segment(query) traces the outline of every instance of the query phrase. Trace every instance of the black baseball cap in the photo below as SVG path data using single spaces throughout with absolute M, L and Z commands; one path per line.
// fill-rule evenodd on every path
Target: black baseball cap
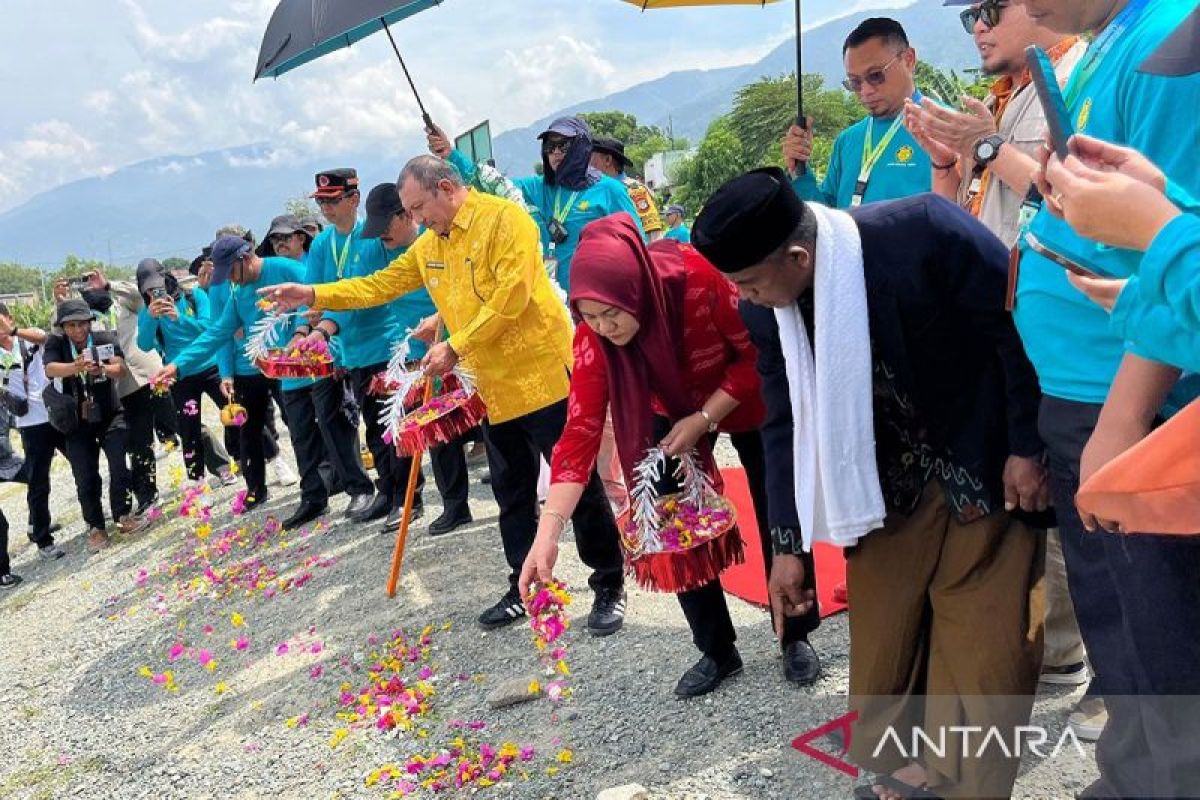
M 395 182 L 385 182 L 374 187 L 368 195 L 365 203 L 366 219 L 361 234 L 363 239 L 376 239 L 381 237 L 387 230 L 393 218 L 404 211 Z
M 139 292 L 145 294 L 154 289 L 165 289 L 166 285 L 164 270 L 161 263 L 157 260 L 152 258 L 147 258 L 139 262 L 136 271 L 136 280 Z

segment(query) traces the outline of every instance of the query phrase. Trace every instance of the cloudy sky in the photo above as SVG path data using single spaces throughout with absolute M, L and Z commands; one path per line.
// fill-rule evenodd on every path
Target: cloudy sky
M 0 50 L 0 81 L 5 88 L 5 113 L 0 116 L 0 213 L 47 188 L 150 158 L 187 154 L 257 142 L 271 142 L 276 158 L 287 159 L 300 152 L 337 154 L 416 135 L 421 121 L 385 37 L 375 35 L 350 49 L 311 63 L 279 79 L 250 83 L 261 37 L 276 0 L 54 0 L 52 12 L 46 0 L 4 0 L 6 46 Z M 601 96 L 677 69 L 718 67 L 753 62 L 789 36 L 794 27 L 789 1 L 757 8 L 674 9 L 643 13 L 621 0 L 446 0 L 444 4 L 403 22 L 393 29 L 433 117 L 455 131 L 489 117 L 495 133 L 525 124 L 564 105 Z M 805 27 L 863 8 L 907 4 L 901 0 L 805 0 Z

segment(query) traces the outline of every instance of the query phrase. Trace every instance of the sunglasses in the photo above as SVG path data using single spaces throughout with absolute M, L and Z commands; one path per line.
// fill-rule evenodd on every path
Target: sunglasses
M 269 237 L 269 241 L 273 244 L 279 244 L 287 242 L 292 236 L 297 235 L 294 233 L 290 234 L 278 233 L 277 234 L 273 234 Z
M 552 140 L 548 140 L 544 141 L 542 149 L 543 154 L 548 155 L 557 152 L 566 153 L 570 146 L 571 139 Z
M 318 206 L 329 206 L 338 204 L 343 200 L 353 195 L 357 194 L 357 192 L 347 192 L 335 197 L 320 197 L 314 198 Z
M 858 95 L 865 83 L 875 87 L 883 85 L 886 80 L 886 72 L 904 53 L 897 53 L 893 59 L 881 67 L 869 70 L 862 78 L 852 77 L 848 77 L 842 81 L 842 86 L 849 91 Z
M 971 7 L 960 12 L 959 18 L 966 33 L 973 34 L 976 23 L 980 21 L 988 28 L 994 28 L 1000 21 L 1001 11 L 1009 4 L 1005 2 L 996 2 L 996 0 L 986 0 L 976 6 Z

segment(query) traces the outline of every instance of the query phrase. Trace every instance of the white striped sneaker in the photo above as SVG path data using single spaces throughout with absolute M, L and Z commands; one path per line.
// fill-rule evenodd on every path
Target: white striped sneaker
M 506 626 L 525 617 L 527 612 L 523 603 L 517 596 L 507 594 L 493 606 L 484 611 L 478 619 L 479 625 L 485 629 L 494 629 Z
M 626 594 L 623 588 L 602 588 L 596 591 L 592 609 L 588 616 L 587 625 L 588 631 L 595 636 L 606 636 L 614 633 L 622 628 L 625 615 Z

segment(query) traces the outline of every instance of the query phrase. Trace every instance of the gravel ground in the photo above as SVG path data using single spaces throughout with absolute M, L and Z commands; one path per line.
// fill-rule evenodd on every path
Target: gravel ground
M 446 742 L 451 720 L 484 722 L 470 738 L 535 747 L 534 758 L 484 795 L 519 798 L 592 798 L 606 788 L 638 782 L 657 800 L 849 797 L 851 780 L 789 747 L 791 739 L 844 713 L 848 663 L 846 616 L 827 618 L 812 640 L 824 660 L 824 678 L 815 686 L 801 691 L 784 682 L 767 617 L 759 608 L 730 599 L 746 671 L 703 700 L 680 702 L 670 692 L 678 676 L 697 658 L 675 598 L 630 591 L 626 628 L 615 637 L 592 639 L 578 626 L 566 635 L 574 696 L 556 709 L 546 699 L 491 711 L 483 698 L 500 680 L 537 673 L 538 664 L 527 625 L 490 633 L 477 629 L 474 617 L 506 589 L 494 501 L 473 467 L 471 503 L 476 522 L 447 537 L 429 538 L 423 524 L 441 511 L 431 480 L 426 491 L 430 513 L 412 529 L 399 594 L 388 600 L 385 585 L 393 538 L 340 520 L 346 497 L 334 498 L 326 524 L 297 535 L 254 538 L 268 515 L 283 517 L 296 502 L 296 490 L 275 490 L 265 510 L 234 520 L 229 511 L 236 489 L 213 491 L 212 533 L 203 543 L 195 537 L 196 523 L 170 511 L 149 532 L 122 540 L 100 556 L 87 556 L 69 469 L 61 459 L 55 463 L 53 506 L 66 559 L 42 562 L 27 541 L 23 487 L 0 485 L 0 501 L 10 520 L 14 568 L 27 582 L 0 597 L 0 746 L 7 755 L 0 767 L 0 798 L 388 797 L 386 785 L 366 786 L 371 771 Z M 421 724 L 428 736 L 354 728 L 336 717 L 340 691 L 362 687 L 372 641 L 400 628 L 416 636 L 428 625 L 432 630 L 433 709 Z M 1085 757 L 1024 765 L 1015 796 L 1066 799 L 1095 778 L 1090 746 Z M 207 556 L 215 570 L 238 564 L 262 570 L 263 587 L 293 578 L 286 591 L 205 592 L 197 548 L 215 551 L 224 531 L 237 526 L 248 534 L 226 536 L 231 552 Z M 573 547 L 563 543 L 562 574 L 576 590 L 574 616 L 585 617 L 592 598 Z M 1034 720 L 1060 732 L 1074 695 L 1059 691 L 1038 697 Z M 181 464 L 177 453 L 159 461 L 164 496 L 172 495 L 170 473 Z M 146 677 L 173 670 L 172 691 Z M 197 662 L 202 648 L 217 662 L 210 671 Z M 572 763 L 556 763 L 555 755 L 569 748 Z M 178 661 L 169 660 L 176 642 L 186 649 Z

